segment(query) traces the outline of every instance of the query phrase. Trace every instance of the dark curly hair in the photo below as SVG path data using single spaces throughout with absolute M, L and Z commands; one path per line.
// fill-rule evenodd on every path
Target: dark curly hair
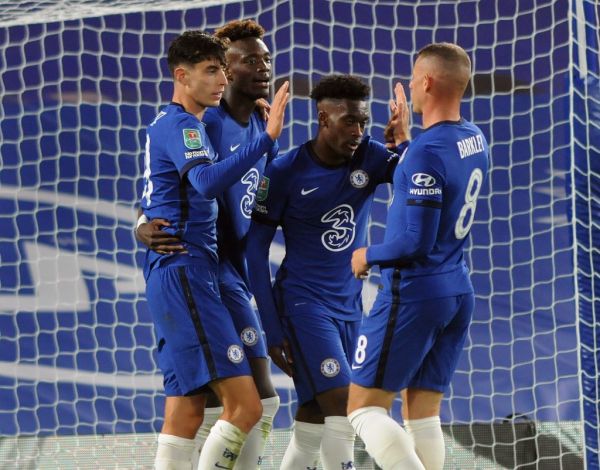
M 265 33 L 265 31 L 262 26 L 252 19 L 245 19 L 243 20 L 234 20 L 215 30 L 214 35 L 219 38 L 224 39 L 228 39 L 232 42 L 243 39 L 252 38 L 262 39 Z
M 322 100 L 327 98 L 334 99 L 339 99 L 362 100 L 366 99 L 370 93 L 370 87 L 361 81 L 358 77 L 352 75 L 338 74 L 333 75 L 329 75 L 321 79 L 317 85 L 311 90 L 310 97 L 318 103 Z
M 191 30 L 185 32 L 173 40 L 170 45 L 167 59 L 170 72 L 173 74 L 176 67 L 183 64 L 192 65 L 206 60 L 215 59 L 219 61 L 224 67 L 225 63 L 225 55 L 228 45 L 228 41 L 198 30 Z

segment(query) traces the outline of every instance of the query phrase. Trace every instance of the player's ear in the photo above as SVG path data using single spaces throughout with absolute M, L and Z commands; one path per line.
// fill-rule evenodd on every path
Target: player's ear
M 425 74 L 423 78 L 423 90 L 426 92 L 428 92 L 431 88 L 433 85 L 433 77 L 430 75 Z
M 319 110 L 318 113 L 318 121 L 319 127 L 327 127 L 328 123 L 328 114 L 327 112 L 323 110 Z
M 175 68 L 173 73 L 175 81 L 183 85 L 187 85 L 189 80 L 188 77 L 187 71 L 184 66 L 179 66 Z

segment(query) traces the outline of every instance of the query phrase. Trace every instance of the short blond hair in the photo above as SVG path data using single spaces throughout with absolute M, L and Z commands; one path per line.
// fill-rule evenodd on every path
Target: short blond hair
M 441 43 L 434 43 L 424 47 L 417 54 L 416 59 L 424 59 L 433 58 L 439 66 L 443 67 L 445 73 L 453 78 L 456 85 L 463 94 L 471 77 L 471 61 L 465 50 L 457 44 L 443 42 Z

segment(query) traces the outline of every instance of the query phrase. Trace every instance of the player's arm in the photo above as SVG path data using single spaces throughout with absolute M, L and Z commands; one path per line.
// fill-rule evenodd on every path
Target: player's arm
M 134 232 L 136 239 L 150 249 L 155 251 L 160 254 L 169 254 L 186 251 L 179 237 L 162 230 L 162 227 L 167 227 L 171 226 L 170 222 L 165 219 L 160 218 L 149 220 L 140 207 L 138 210 L 138 218 Z
M 407 222 L 405 230 L 393 239 L 381 244 L 360 248 L 353 253 L 352 260 L 352 270 L 356 278 L 364 276 L 371 266 L 377 265 L 383 267 L 407 263 L 426 255 L 432 251 L 436 238 L 441 214 L 440 207 L 421 205 L 410 205 L 406 210 Z
M 253 219 L 248 233 L 247 258 L 249 273 L 250 286 L 255 298 L 267 340 L 269 354 L 276 365 L 289 376 L 293 375 L 291 350 L 283 332 L 275 300 L 273 294 L 269 258 L 269 248 L 276 232 L 276 225 L 259 222 Z
M 443 178 L 437 158 L 425 151 L 422 155 L 415 156 L 407 166 L 406 171 L 408 175 L 419 174 L 433 175 L 436 182 L 431 188 L 434 195 L 425 197 L 408 195 L 406 199 L 406 221 L 404 227 L 399 230 L 394 238 L 386 240 L 384 243 L 361 248 L 355 251 L 351 260 L 353 274 L 357 277 L 363 277 L 371 266 L 376 265 L 383 267 L 407 263 L 424 256 L 431 252 L 435 243 L 441 217 Z M 408 191 L 415 183 L 408 181 Z M 391 223 L 388 217 L 388 224 Z
M 242 149 L 231 156 L 218 162 L 207 160 L 198 160 L 187 172 L 188 179 L 198 192 L 208 198 L 213 198 L 217 196 L 240 179 L 265 153 L 270 151 L 283 128 L 285 110 L 289 97 L 288 88 L 290 84 L 286 81 L 280 88 L 276 94 L 273 101 L 270 118 L 265 131 L 259 138 L 251 142 Z
M 290 349 L 283 332 L 278 310 L 273 292 L 269 259 L 269 250 L 278 225 L 282 219 L 287 200 L 288 168 L 285 164 L 285 157 L 281 157 L 267 167 L 256 194 L 256 204 L 252 214 L 252 220 L 247 237 L 247 246 L 246 255 L 249 274 L 250 286 L 255 298 L 267 338 L 267 343 L 269 347 L 269 354 L 277 366 L 288 375 L 292 375 L 292 359 Z

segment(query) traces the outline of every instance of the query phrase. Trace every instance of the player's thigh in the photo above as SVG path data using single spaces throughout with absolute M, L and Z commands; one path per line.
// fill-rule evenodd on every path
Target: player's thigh
M 221 302 L 217 286 L 216 273 L 201 264 L 187 265 L 156 269 L 150 274 L 147 284 L 147 299 L 156 327 L 159 345 L 158 352 L 159 363 L 165 375 L 165 390 L 168 396 L 186 395 L 214 380 L 231 376 L 250 375 L 250 369 L 243 350 L 242 343 L 237 334 L 230 316 Z
M 409 385 L 413 388 L 444 392 L 450 383 L 463 349 L 474 307 L 474 294 L 464 294 L 459 296 L 437 299 L 440 316 L 446 318 L 446 322 L 442 325 L 430 349 L 425 357 L 419 370 Z
M 348 348 L 352 346 L 357 328 L 356 322 L 349 326 L 344 322 L 328 317 L 319 307 L 315 307 L 314 312 L 285 318 L 284 325 L 285 332 L 290 341 L 294 363 L 294 381 L 300 404 L 313 399 L 319 394 L 332 389 L 349 386 L 350 370 L 348 358 L 351 353 Z

